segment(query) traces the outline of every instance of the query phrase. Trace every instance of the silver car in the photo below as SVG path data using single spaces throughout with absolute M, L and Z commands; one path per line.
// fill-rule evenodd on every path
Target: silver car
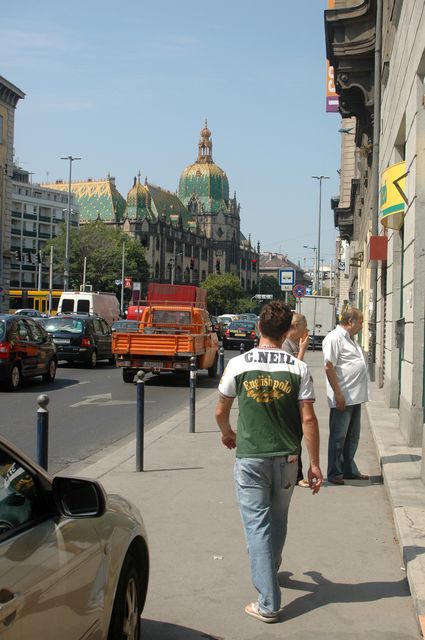
M 0 437 L 0 636 L 2 640 L 45 640 L 49 638 L 64 640 L 115 640 L 139 638 L 140 616 L 144 606 L 148 586 L 149 560 L 147 537 L 142 518 L 135 507 L 122 497 L 106 494 L 99 482 L 78 478 L 52 477 L 4 439 Z

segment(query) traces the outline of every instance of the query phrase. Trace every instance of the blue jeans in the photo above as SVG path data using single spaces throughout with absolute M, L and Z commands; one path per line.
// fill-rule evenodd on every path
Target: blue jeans
M 288 456 L 266 458 L 236 458 L 234 472 L 236 492 L 244 528 L 250 563 L 252 581 L 259 594 L 258 601 L 259 611 L 265 614 L 271 614 L 279 611 L 281 603 L 281 595 L 277 572 L 279 568 L 287 531 L 287 521 L 290 502 L 297 478 L 297 456 L 293 456 L 293 462 L 288 462 Z
M 346 406 L 345 411 L 340 411 L 335 408 L 330 408 L 329 426 L 330 430 L 328 448 L 328 465 L 327 478 L 344 477 L 348 478 L 358 476 L 360 473 L 354 461 L 354 457 L 357 450 L 360 434 L 361 404 Z

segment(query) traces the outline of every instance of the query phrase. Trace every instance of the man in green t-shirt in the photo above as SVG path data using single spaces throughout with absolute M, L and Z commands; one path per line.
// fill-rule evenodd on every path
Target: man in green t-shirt
M 236 448 L 235 471 L 235 485 L 249 553 L 252 581 L 258 592 L 258 601 L 245 606 L 245 613 L 265 622 L 278 622 L 281 601 L 281 594 L 277 575 L 286 536 L 289 505 L 297 478 L 297 462 L 300 451 L 300 437 L 303 433 L 310 460 L 308 479 L 313 495 L 319 491 L 323 479 L 319 464 L 319 432 L 313 405 L 314 401 L 313 381 L 306 364 L 282 350 L 281 346 L 291 326 L 292 312 L 288 306 L 278 301 L 264 306 L 260 316 L 260 341 L 258 347 L 230 360 L 219 384 L 219 398 L 216 409 L 216 419 L 221 431 L 223 445 L 230 450 Z M 239 413 L 236 434 L 229 423 L 230 412 L 234 398 L 238 398 Z

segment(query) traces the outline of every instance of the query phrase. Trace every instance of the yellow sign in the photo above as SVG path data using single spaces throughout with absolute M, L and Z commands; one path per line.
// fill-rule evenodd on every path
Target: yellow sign
M 382 174 L 380 193 L 380 221 L 384 227 L 399 230 L 403 225 L 404 216 L 407 199 L 405 188 L 405 180 L 406 172 L 405 161 L 389 166 Z

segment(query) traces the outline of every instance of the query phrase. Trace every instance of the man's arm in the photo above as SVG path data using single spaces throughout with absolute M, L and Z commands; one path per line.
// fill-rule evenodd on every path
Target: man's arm
M 309 401 L 299 401 L 303 434 L 309 456 L 310 462 L 308 473 L 308 480 L 314 495 L 318 492 L 321 486 L 323 479 L 322 473 L 319 464 L 319 435 L 318 422 L 315 414 L 313 402 Z
M 230 412 L 234 399 L 230 397 L 225 396 L 219 392 L 219 398 L 216 406 L 215 417 L 222 434 L 222 442 L 225 447 L 229 449 L 234 449 L 236 446 L 236 434 L 231 427 L 229 419 L 230 417 Z
M 345 398 L 340 388 L 335 369 L 333 365 L 327 360 L 325 360 L 325 372 L 328 380 L 335 394 L 336 408 L 341 411 L 345 410 L 346 403 Z

